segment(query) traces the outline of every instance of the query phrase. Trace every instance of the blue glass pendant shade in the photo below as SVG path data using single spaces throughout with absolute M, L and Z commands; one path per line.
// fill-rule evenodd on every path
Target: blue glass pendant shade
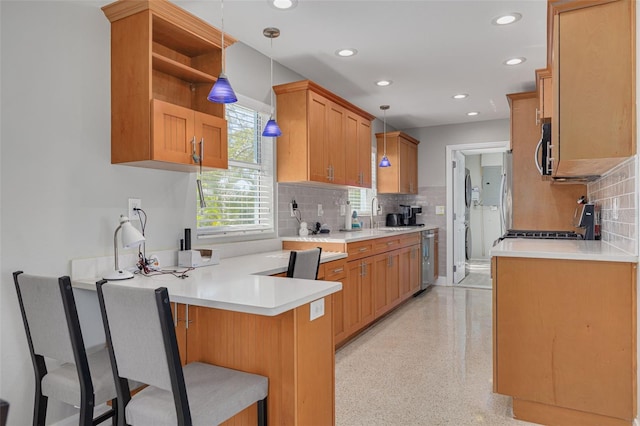
M 262 136 L 271 137 L 277 137 L 282 135 L 281 129 L 279 127 L 276 121 L 272 118 L 270 118 L 266 125 L 262 134 Z
M 237 102 L 237 98 L 225 74 L 221 73 L 212 88 L 207 98 L 209 101 L 217 103 L 224 103 L 224 104 Z
M 379 167 L 390 167 L 391 165 L 389 160 L 386 155 L 384 155 L 380 163 L 379 162 Z

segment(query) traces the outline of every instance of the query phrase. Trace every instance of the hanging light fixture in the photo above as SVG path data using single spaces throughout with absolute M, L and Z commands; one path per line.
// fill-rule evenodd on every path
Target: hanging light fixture
M 221 49 L 221 73 L 213 86 L 207 98 L 209 101 L 217 103 L 224 103 L 224 104 L 237 102 L 237 98 L 225 73 L 225 56 L 224 33 L 223 0 L 221 0 L 221 35 L 222 42 Z
M 279 137 L 282 133 L 277 123 L 273 118 L 273 111 L 274 107 L 273 98 L 273 54 L 272 49 L 273 39 L 278 37 L 280 34 L 280 29 L 273 27 L 268 27 L 263 30 L 264 36 L 270 39 L 271 46 L 270 65 L 270 78 L 271 108 L 271 115 L 263 131 L 262 136 L 271 137 Z
M 386 153 L 386 111 L 391 107 L 388 105 L 381 105 L 380 108 L 383 112 L 383 133 L 384 147 L 384 151 L 383 156 L 380 163 L 379 162 L 379 167 L 390 167 L 391 165 Z

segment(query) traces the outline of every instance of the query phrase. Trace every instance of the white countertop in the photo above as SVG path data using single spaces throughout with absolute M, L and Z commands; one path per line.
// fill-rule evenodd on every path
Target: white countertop
M 396 227 L 383 227 L 375 229 L 365 228 L 360 230 L 331 232 L 330 234 L 323 234 L 311 235 L 302 237 L 298 236 L 284 236 L 279 238 L 283 241 L 313 242 L 334 243 L 349 243 L 371 239 L 380 238 L 415 232 L 420 232 L 426 230 L 437 229 L 439 226 L 426 225 L 424 226 Z
M 289 251 L 276 251 L 222 259 L 219 264 L 195 269 L 186 273 L 187 278 L 178 278 L 171 274 L 145 276 L 136 274 L 133 279 L 113 282 L 121 285 L 148 288 L 167 287 L 171 301 L 180 303 L 269 316 L 275 316 L 341 290 L 343 285 L 339 282 L 275 277 L 269 275 L 287 271 Z M 96 291 L 95 283 L 101 278 L 92 277 L 73 279 L 73 287 Z M 346 253 L 323 252 L 321 258 L 322 263 L 347 257 Z M 181 272 L 187 268 L 175 268 Z
M 612 246 L 605 242 L 599 241 L 567 240 L 529 239 L 509 238 L 502 241 L 491 249 L 491 256 L 519 257 L 557 259 L 600 261 L 629 262 L 638 263 L 638 256 L 627 253 Z

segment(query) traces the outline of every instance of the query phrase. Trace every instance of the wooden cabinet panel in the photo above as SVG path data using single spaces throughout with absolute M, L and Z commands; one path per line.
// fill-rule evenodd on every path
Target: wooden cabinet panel
M 355 242 L 347 244 L 348 259 L 351 261 L 357 259 L 373 255 L 374 253 L 374 246 L 377 240 L 365 240 L 363 241 Z
M 387 132 L 386 137 L 386 153 L 392 167 L 378 168 L 377 187 L 379 193 L 392 193 L 417 194 L 418 188 L 417 145 L 421 142 L 402 132 Z M 376 133 L 378 162 L 380 162 L 384 153 L 384 133 Z
M 409 290 L 407 296 L 413 295 L 420 290 L 422 274 L 421 246 L 419 244 L 411 247 L 410 248 L 409 262 L 408 266 L 409 272 Z M 401 262 L 400 268 L 406 268 L 403 262 Z
M 194 306 L 189 306 L 189 317 L 192 321 L 187 331 L 188 362 L 200 361 L 237 369 L 269 377 L 268 424 L 304 425 L 315 424 L 334 424 L 334 342 L 332 321 L 334 305 L 330 296 L 325 299 L 325 315 L 310 322 L 309 303 L 274 317 L 248 314 Z M 233 419 L 229 424 L 236 420 L 238 424 L 255 424 L 255 419 L 246 418 L 248 410 L 255 413 L 255 405 Z
M 359 171 L 361 175 L 360 181 L 356 183 L 356 186 L 367 188 L 372 188 L 372 167 L 371 163 L 372 159 L 372 143 L 371 120 L 362 117 L 358 117 L 358 136 L 357 134 L 358 157 L 357 162 Z
M 550 69 L 538 69 L 536 72 L 536 88 L 538 99 L 538 105 L 536 109 L 536 124 L 540 125 L 544 122 L 551 120 L 552 116 L 552 102 L 553 98 L 552 87 L 552 75 Z
M 552 185 L 548 180 L 543 180 L 534 163 L 534 153 L 541 134 L 541 128 L 536 123 L 536 108 L 538 104 L 537 95 L 534 91 L 507 95 L 511 106 L 511 132 L 513 172 L 512 181 L 512 229 L 549 230 L 572 230 L 577 199 L 582 195 L 586 195 L 586 186 L 582 184 L 564 185 Z
M 514 396 L 514 413 L 517 417 L 515 399 L 631 421 L 636 415 L 636 265 L 629 263 L 498 257 L 495 261 L 496 273 L 494 277 L 494 357 L 495 392 Z M 546 271 L 543 280 L 540 271 Z
M 374 298 L 374 280 L 373 257 L 362 259 L 362 274 L 360 278 L 360 300 L 361 320 L 358 329 L 362 329 L 369 324 L 375 319 Z
M 227 168 L 227 148 L 225 112 L 223 105 L 207 102 L 206 97 L 221 68 L 220 30 L 169 2 L 136 2 L 117 1 L 102 8 L 111 23 L 111 106 L 112 110 L 111 163 L 125 163 L 136 166 L 185 171 L 196 171 L 200 166 L 193 161 L 193 139 L 205 141 L 205 159 L 203 166 L 209 168 Z M 185 110 L 180 112 L 165 105 L 160 112 L 155 101 L 160 101 Z M 232 37 L 226 37 L 227 46 L 236 42 Z M 190 116 L 185 115 L 186 110 L 192 111 Z
M 399 283 L 400 259 L 399 250 L 394 251 L 374 256 L 374 281 L 375 317 L 377 318 L 385 314 L 400 302 L 400 285 Z
M 589 3 L 580 8 L 567 9 L 563 2 L 557 2 L 558 9 L 554 11 L 553 36 L 553 76 L 554 80 L 553 143 L 557 149 L 554 159 L 554 176 L 578 176 L 602 174 L 636 152 L 635 71 L 635 1 L 629 0 Z
M 361 128 L 369 128 L 373 116 L 360 109 L 312 82 L 307 80 L 280 85 L 273 88 L 277 95 L 278 113 L 278 121 L 283 133 L 278 139 L 277 162 L 279 182 L 314 182 L 341 185 L 364 186 L 364 176 L 360 172 L 360 143 L 366 136 L 360 136 Z M 369 187 L 371 179 L 369 171 L 368 180 Z M 369 157 L 372 150 L 369 143 Z
M 372 183 L 371 174 L 371 126 L 370 121 L 348 111 L 347 110 L 346 119 L 345 160 L 346 168 L 346 185 L 370 188 Z

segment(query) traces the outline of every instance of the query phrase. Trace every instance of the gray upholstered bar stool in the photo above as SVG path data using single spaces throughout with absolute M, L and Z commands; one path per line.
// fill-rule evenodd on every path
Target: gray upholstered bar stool
M 317 279 L 321 255 L 321 246 L 307 250 L 291 251 L 289 261 L 287 273 L 286 277 L 293 278 L 297 278 L 315 280 Z
M 35 374 L 35 396 L 33 422 L 33 426 L 44 426 L 46 417 L 48 399 L 52 398 L 80 408 L 79 426 L 99 424 L 111 417 L 116 425 L 118 405 L 116 399 L 116 390 L 107 349 L 103 346 L 87 353 L 82 336 L 70 279 L 66 276 L 60 278 L 29 275 L 19 271 L 13 274 L 15 285 Z M 93 419 L 94 407 L 113 399 L 112 409 Z M 49 371 L 45 362 L 45 358 L 62 362 L 60 366 Z
M 258 425 L 266 425 L 266 400 L 268 389 L 268 378 L 261 376 L 208 364 L 196 362 L 181 366 L 167 288 L 147 289 L 103 281 L 97 283 L 98 294 L 119 398 L 127 424 L 135 426 L 215 425 L 223 422 L 257 402 L 258 408 Z M 132 397 L 124 378 L 135 380 L 150 385 Z M 124 425 L 124 418 L 118 423 Z

